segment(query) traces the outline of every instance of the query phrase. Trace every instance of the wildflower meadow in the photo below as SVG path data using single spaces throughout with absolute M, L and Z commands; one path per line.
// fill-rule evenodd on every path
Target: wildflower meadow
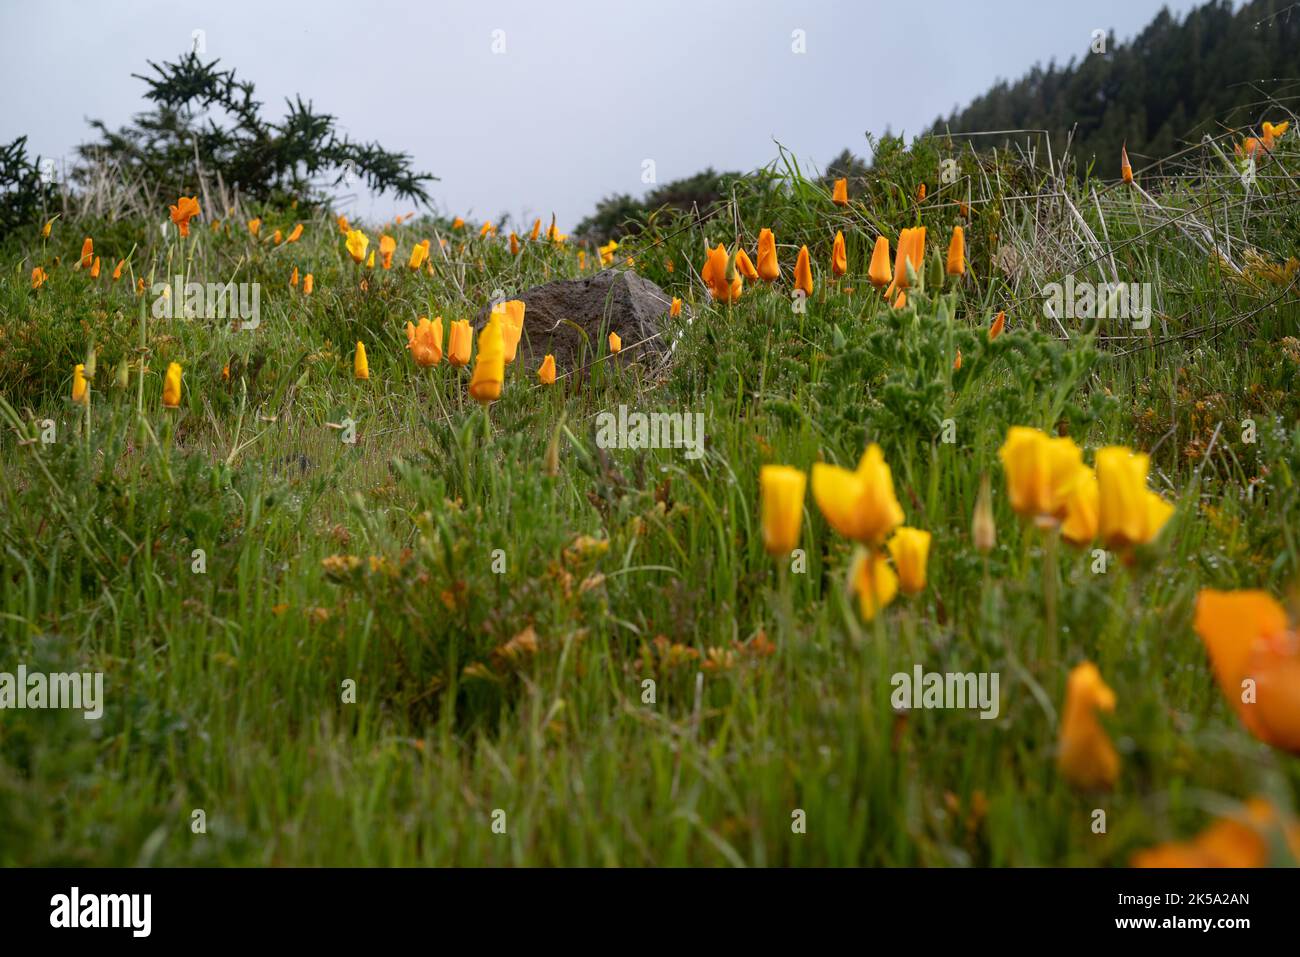
M 175 193 L 113 178 L 45 197 L 0 243 L 0 860 L 11 865 L 1281 866 L 1300 859 L 1300 645 L 1294 587 L 1300 579 L 1300 265 L 1296 253 L 1300 144 L 1288 114 L 1274 109 L 1262 125 L 1228 129 L 1168 158 L 1128 157 L 1110 178 L 1022 132 L 981 144 L 954 135 L 887 140 L 869 171 L 837 178 L 806 168 L 781 146 L 714 206 L 666 211 L 633 234 L 593 241 L 547 215 L 526 222 L 438 212 L 418 199 L 388 221 L 365 221 L 287 181 L 255 197 L 198 164 Z M 633 326 L 612 292 L 590 316 L 542 314 L 543 291 L 629 283 L 646 320 Z

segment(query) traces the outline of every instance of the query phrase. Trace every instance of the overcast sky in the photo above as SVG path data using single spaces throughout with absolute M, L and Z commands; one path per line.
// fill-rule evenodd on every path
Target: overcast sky
M 117 0 L 108 4 L 70 0 L 0 0 L 1 142 L 28 133 L 32 151 L 62 158 L 87 137 L 86 118 L 100 118 L 115 127 L 140 110 L 146 60 L 170 59 L 191 47 L 193 30 L 203 30 L 206 52 L 253 81 L 270 117 L 281 117 L 284 97 L 299 93 L 336 117 L 349 135 L 413 154 L 417 167 L 441 177 L 431 191 L 440 209 L 476 220 L 506 212 L 520 218 L 557 213 L 562 230 L 570 228 L 602 197 L 615 192 L 643 193 L 647 159 L 659 184 L 706 168 L 750 170 L 775 158 L 777 140 L 819 169 L 846 146 L 866 154 L 863 131 L 917 132 L 1003 78 L 1016 78 L 1035 63 L 1084 55 L 1096 28 L 1131 38 L 1165 5 L 1180 16 L 1198 0 L 844 0 L 605 0 L 453 0 L 386 2 L 375 0 Z M 349 210 L 356 217 L 384 216 L 397 210 L 390 202 L 361 197 Z

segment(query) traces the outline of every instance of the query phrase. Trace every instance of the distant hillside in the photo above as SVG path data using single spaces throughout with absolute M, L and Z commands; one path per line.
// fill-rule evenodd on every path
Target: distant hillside
M 1073 154 L 1084 166 L 1095 157 L 1100 175 L 1118 176 L 1120 147 L 1125 141 L 1134 160 L 1165 157 L 1204 134 L 1221 132 L 1225 122 L 1235 126 L 1257 126 L 1262 118 L 1275 118 L 1300 95 L 1300 4 L 1290 0 L 1255 0 L 1234 12 L 1228 0 L 1216 0 L 1189 12 L 1181 22 L 1165 8 L 1135 39 L 1123 44 L 1109 36 L 1104 54 L 1090 53 L 1078 63 L 1038 65 L 1016 83 L 1001 82 L 962 110 L 936 122 L 930 131 L 936 134 L 1030 128 L 1050 130 L 1054 146 L 1062 146 L 1073 128 Z
M 1300 101 L 1300 3 L 1295 0 L 1253 0 L 1234 13 L 1230 0 L 1212 0 L 1179 19 L 1164 8 L 1136 38 L 1121 44 L 1112 34 L 1106 38 L 1105 53 L 1089 53 L 1082 61 L 1036 66 L 1014 84 L 1004 80 L 947 119 L 938 119 L 927 133 L 965 133 L 1028 129 L 1049 129 L 1058 158 L 1073 131 L 1072 152 L 1082 169 L 1094 162 L 1098 175 L 1118 178 L 1121 146 L 1125 143 L 1135 165 L 1170 156 L 1207 133 L 1218 134 L 1226 128 L 1258 127 L 1264 118 L 1276 121 Z M 708 171 L 663 186 L 638 199 L 625 193 L 607 197 L 575 230 L 579 236 L 600 241 L 638 233 L 658 210 L 706 210 L 729 195 L 729 184 L 742 174 Z M 864 182 L 871 167 L 847 148 L 828 163 L 822 181 L 843 177 Z M 887 135 L 872 142 L 876 156 L 907 145 Z M 977 147 L 996 145 L 992 138 L 978 138 Z

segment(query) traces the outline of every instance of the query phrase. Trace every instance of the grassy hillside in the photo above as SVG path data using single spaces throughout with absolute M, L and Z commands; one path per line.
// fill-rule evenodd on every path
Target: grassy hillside
M 785 157 L 737 186 L 735 201 L 706 218 L 667 214 L 607 256 L 686 301 L 682 316 L 663 320 L 672 362 L 652 369 L 593 340 L 590 360 L 547 385 L 516 361 L 499 400 L 484 410 L 466 394 L 471 369 L 415 364 L 403 330 L 420 316 L 473 320 L 494 295 L 602 269 L 596 249 L 523 236 L 517 256 L 506 237 L 427 218 L 363 226 L 373 249 L 384 231 L 397 241 L 392 270 L 354 263 L 332 214 L 247 206 L 204 186 L 188 239 L 166 217 L 102 219 L 71 206 L 43 238 L 39 221 L 10 239 L 0 263 L 0 670 L 103 671 L 105 714 L 14 709 L 0 714 L 0 864 L 1124 865 L 1142 848 L 1191 837 L 1256 794 L 1292 815 L 1300 792 L 1300 761 L 1252 734 L 1220 692 L 1192 621 L 1200 589 L 1260 588 L 1285 600 L 1300 568 L 1296 193 L 1300 156 L 1293 131 L 1261 157 L 1256 181 L 1244 183 L 1228 141 L 1185 156 L 1160 180 L 1078 182 L 1046 149 L 976 156 L 934 139 L 886 153 L 840 205 Z M 932 533 L 926 586 L 867 619 L 847 586 L 856 549 L 807 494 L 798 522 L 802 559 L 765 552 L 758 481 L 764 464 L 855 466 L 869 442 L 880 443 L 906 524 Z M 1151 453 L 1149 487 L 1175 510 L 1155 540 L 1139 548 L 1074 546 L 1012 510 L 999 450 L 1013 425 L 1072 436 L 1089 461 L 1113 443 Z M 260 323 L 154 318 L 154 283 L 179 274 L 204 282 L 260 283 Z M 706 450 L 598 448 L 596 414 L 616 407 L 704 415 Z M 999 675 L 999 713 L 895 707 L 891 677 L 915 669 Z M 1150 283 L 1151 324 L 1044 315 L 1043 289 L 1063 280 Z M 754 248 L 760 228 L 774 229 L 782 278 L 745 284 L 737 302 L 713 302 L 700 278 L 706 244 Z M 898 309 L 867 281 L 874 242 L 925 225 L 928 262 Z M 1089 786 L 1057 761 L 1064 725 L 1089 748 L 1119 755 L 1113 788 Z M 1114 711 L 1067 718 L 1066 681 L 1087 660 L 1114 693 Z M 991 484 L 996 546 L 977 549 L 971 525 L 983 477 Z M 951 277 L 938 262 L 956 225 L 965 228 L 967 269 Z M 815 289 L 802 308 L 792 293 L 797 252 L 808 245 Z M 75 367 L 94 348 L 87 403 L 71 401 Z M 1263 699 L 1295 715 L 1300 691 L 1282 680 Z M 163 407 L 165 371 L 183 366 L 179 408 Z M 847 276 L 830 275 L 835 233 L 845 236 Z M 86 236 L 102 262 L 98 277 L 77 266 Z M 428 267 L 406 268 L 414 244 L 430 239 Z M 369 380 L 353 377 L 356 343 L 366 346 Z M 1269 831 L 1271 860 L 1288 861 L 1287 847 Z

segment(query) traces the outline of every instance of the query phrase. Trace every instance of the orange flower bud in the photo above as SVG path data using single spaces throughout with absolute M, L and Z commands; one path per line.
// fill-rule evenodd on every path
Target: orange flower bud
M 473 333 L 468 320 L 456 320 L 451 322 L 447 352 L 448 361 L 454 366 L 462 367 L 468 364 L 470 360 L 473 342 Z
M 760 230 L 757 249 L 757 272 L 762 280 L 770 282 L 779 278 L 780 272 L 773 233 L 771 229 L 764 228 Z
M 743 248 L 737 250 L 736 257 L 735 267 L 746 280 L 755 281 L 759 280 L 759 275 L 754 265 L 746 253 Z
M 1004 330 L 1006 319 L 1005 313 L 1000 311 L 995 318 L 988 331 L 988 340 L 991 342 L 1001 335 Z
M 832 276 L 839 277 L 845 275 L 847 271 L 847 258 L 845 242 L 842 232 L 837 231 L 833 244 L 832 259 Z
M 794 280 L 795 288 L 803 291 L 806 297 L 813 294 L 814 287 L 808 246 L 802 245 L 795 264 Z
M 890 244 L 887 236 L 881 235 L 876 240 L 868 276 L 870 282 L 878 289 L 890 285 L 892 280 L 892 270 L 890 264 Z
M 963 228 L 959 225 L 954 227 L 947 255 L 946 272 L 949 275 L 962 276 L 965 271 L 965 245 Z
M 1095 665 L 1084 661 L 1072 670 L 1067 681 L 1066 700 L 1063 711 L 1057 761 L 1058 769 L 1073 786 L 1082 790 L 1108 789 L 1114 784 L 1120 770 L 1120 758 L 1097 716 L 1097 712 L 1114 712 L 1116 703 L 1114 692 L 1106 685 Z

